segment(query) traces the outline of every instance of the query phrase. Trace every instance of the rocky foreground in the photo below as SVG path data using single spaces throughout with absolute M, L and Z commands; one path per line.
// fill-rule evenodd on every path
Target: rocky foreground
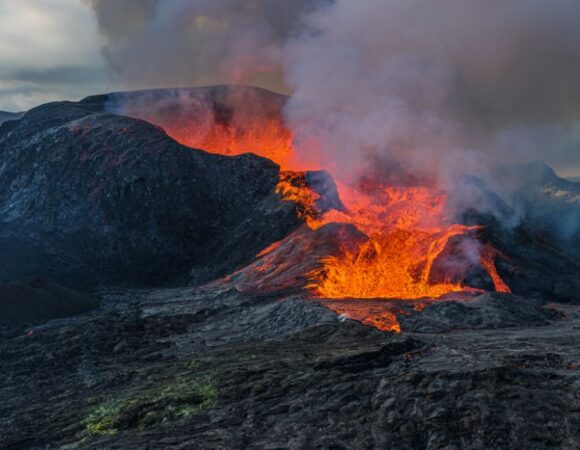
M 335 314 L 317 303 L 299 296 L 275 297 L 245 295 L 225 284 L 221 287 L 101 292 L 102 305 L 91 313 L 30 328 L 2 327 L 0 345 L 0 448 L 25 448 L 350 448 L 445 449 L 474 448 L 578 448 L 580 439 L 580 307 L 544 305 L 540 302 L 504 295 L 431 305 L 423 313 L 401 317 L 404 334 L 386 333 Z

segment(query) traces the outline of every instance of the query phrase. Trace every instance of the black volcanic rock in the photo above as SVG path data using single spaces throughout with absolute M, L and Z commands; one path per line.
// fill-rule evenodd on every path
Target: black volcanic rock
M 538 299 L 517 297 L 509 294 L 493 293 L 488 293 L 471 299 L 458 302 L 450 301 L 434 302 L 421 311 L 412 311 L 408 314 L 398 316 L 402 331 L 426 333 L 442 333 L 457 330 L 490 329 L 524 326 L 537 326 L 548 325 L 552 320 L 556 320 L 561 317 L 556 311 L 545 307 L 545 302 Z
M 86 313 L 98 306 L 98 302 L 91 297 L 66 288 L 34 277 L 25 282 L 5 283 L 0 285 L 0 325 L 15 325 L 27 323 L 34 323 Z
M 235 157 L 223 157 L 184 147 L 168 137 L 162 129 L 143 121 L 103 112 L 103 103 L 87 101 L 81 103 L 61 102 L 44 105 L 31 110 L 19 121 L 6 123 L 0 127 L 0 255 L 0 280 L 19 279 L 33 274 L 48 277 L 71 286 L 91 286 L 97 284 L 152 284 L 188 276 L 193 267 L 196 279 L 208 279 L 221 275 L 246 262 L 264 247 L 285 236 L 298 225 L 292 205 L 282 201 L 274 192 L 279 176 L 279 167 L 268 160 L 248 154 Z
M 1 125 L 5 122 L 14 120 L 18 120 L 20 118 L 24 115 L 24 112 L 14 112 L 0 111 L 0 125 Z
M 32 334 L 0 338 L 0 448 L 182 449 L 187 448 L 347 448 L 422 449 L 577 448 L 580 437 L 577 391 L 580 384 L 580 312 L 577 307 L 563 307 L 567 320 L 543 321 L 511 328 L 463 330 L 441 334 L 386 334 L 351 320 L 341 319 L 318 303 L 298 296 L 249 295 L 215 285 L 211 289 L 113 290 L 103 292 L 103 307 L 94 313 L 32 328 Z M 508 305 L 491 301 L 486 317 L 503 316 Z

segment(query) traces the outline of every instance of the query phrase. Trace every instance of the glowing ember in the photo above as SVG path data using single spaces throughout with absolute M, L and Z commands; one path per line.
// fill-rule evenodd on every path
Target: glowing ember
M 383 331 L 389 331 L 399 333 L 401 332 L 401 327 L 397 316 L 410 315 L 410 309 L 416 311 L 422 311 L 427 305 L 433 301 L 428 299 L 422 300 L 411 300 L 404 303 L 411 308 L 403 308 L 401 301 L 371 299 L 363 301 L 358 300 L 338 299 L 319 299 L 318 301 L 326 307 L 344 318 L 358 321 L 370 325 Z

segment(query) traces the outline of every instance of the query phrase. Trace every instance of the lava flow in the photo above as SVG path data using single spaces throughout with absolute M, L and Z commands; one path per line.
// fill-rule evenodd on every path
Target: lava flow
M 489 245 L 484 247 L 481 253 L 481 263 L 482 267 L 486 270 L 492 279 L 496 292 L 510 293 L 512 292 L 508 285 L 506 284 L 498 273 L 495 261 L 499 256 L 505 259 L 504 255 L 496 249 Z
M 320 259 L 320 267 L 308 274 L 310 290 L 315 297 L 330 299 L 395 299 L 414 300 L 440 297 L 448 293 L 475 290 L 462 284 L 461 274 L 447 274 L 436 264 L 453 238 L 474 235 L 482 227 L 454 224 L 446 218 L 447 195 L 437 189 L 425 186 L 399 186 L 377 183 L 355 188 L 342 184 L 338 185 L 339 196 L 344 206 L 342 210 L 332 209 L 322 214 L 317 204 L 322 195 L 308 185 L 304 172 L 292 172 L 293 153 L 290 132 L 276 120 L 254 125 L 246 124 L 243 130 L 217 124 L 201 137 L 191 130 L 173 134 L 176 139 L 188 145 L 223 154 L 239 154 L 247 150 L 268 158 L 282 166 L 283 171 L 276 191 L 282 198 L 295 204 L 297 213 L 313 231 L 332 223 L 350 224 L 367 237 L 361 243 L 343 242 L 337 254 Z M 497 271 L 494 260 L 499 254 L 486 245 L 481 253 L 480 266 L 488 272 L 497 291 L 509 293 L 509 288 Z M 379 314 L 370 314 L 363 321 L 384 330 L 400 331 L 394 313 L 384 311 Z M 343 304 L 333 306 L 332 302 L 326 306 L 346 315 Z M 281 244 L 276 243 L 257 256 L 262 257 Z
M 427 297 L 438 297 L 448 293 L 463 290 L 461 285 L 448 279 L 433 281 L 433 265 L 444 250 L 452 237 L 464 235 L 479 228 L 445 223 L 442 217 L 446 196 L 424 187 L 386 187 L 380 193 L 374 192 L 372 197 L 366 197 L 360 194 L 356 195 L 357 201 L 347 207 L 347 212 L 330 211 L 318 220 L 311 220 L 309 226 L 316 228 L 331 222 L 352 223 L 369 238 L 355 251 L 345 249 L 340 256 L 325 257 L 322 268 L 313 274 L 311 287 L 319 296 L 327 298 L 388 298 L 415 299 Z

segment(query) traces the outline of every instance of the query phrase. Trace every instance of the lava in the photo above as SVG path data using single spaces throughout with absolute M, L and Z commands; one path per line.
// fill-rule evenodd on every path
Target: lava
M 230 125 L 218 125 L 200 134 L 195 128 L 185 127 L 174 129 L 172 134 L 175 139 L 187 146 L 203 149 L 210 152 L 234 156 L 250 152 L 270 159 L 284 168 L 290 167 L 292 156 L 291 133 L 274 120 L 259 127 L 237 128 Z
M 276 191 L 282 198 L 295 204 L 298 216 L 306 221 L 312 228 L 316 228 L 316 218 L 319 213 L 316 202 L 320 199 L 320 195 L 308 185 L 304 172 L 295 172 L 287 171 L 280 174 L 280 180 L 277 186 Z
M 327 257 L 322 262 L 322 267 L 312 275 L 311 289 L 318 295 L 327 298 L 386 298 L 417 299 L 425 297 L 439 297 L 447 293 L 465 290 L 460 284 L 451 280 L 433 281 L 433 266 L 452 237 L 465 235 L 480 228 L 446 223 L 443 216 L 447 195 L 422 187 L 385 187 L 381 192 L 375 190 L 370 198 L 359 193 L 345 198 L 357 198 L 354 204 L 348 206 L 346 212 L 330 211 L 317 221 L 311 220 L 308 225 L 315 228 L 331 222 L 343 222 L 353 224 L 369 238 L 355 251 L 345 249 L 340 256 Z
M 501 257 L 506 258 L 503 254 L 496 249 L 490 245 L 486 245 L 483 249 L 481 253 L 481 266 L 485 269 L 492 279 L 496 291 L 506 293 L 513 293 L 509 287 L 503 280 L 499 274 L 495 262 L 496 258 Z
M 243 123 L 216 120 L 210 128 L 197 129 L 189 124 L 171 127 L 170 134 L 183 144 L 215 153 L 233 155 L 250 152 L 266 157 L 279 164 L 283 170 L 276 191 L 282 198 L 295 204 L 297 214 L 313 231 L 331 223 L 344 223 L 353 225 L 368 238 L 364 242 L 353 246 L 351 242 L 344 242 L 337 255 L 324 257 L 320 262 L 320 267 L 308 274 L 310 281 L 308 287 L 314 295 L 320 298 L 337 299 L 357 298 L 362 299 L 391 298 L 408 300 L 426 298 L 435 298 L 454 292 L 471 290 L 456 276 L 452 276 L 437 268 L 437 262 L 453 237 L 469 237 L 482 227 L 460 225 L 449 221 L 446 216 L 447 194 L 433 187 L 418 185 L 395 186 L 366 180 L 358 186 L 338 184 L 339 195 L 345 207 L 341 210 L 332 209 L 323 213 L 318 208 L 319 193 L 310 187 L 293 154 L 292 136 L 279 117 L 267 116 L 253 120 L 245 117 Z M 510 292 L 509 288 L 501 278 L 494 263 L 495 254 L 485 246 L 481 256 L 481 265 L 491 278 L 497 291 Z M 382 329 L 397 329 L 396 320 L 391 317 L 377 316 L 374 325 Z M 270 247 L 257 254 L 259 258 L 272 251 Z

